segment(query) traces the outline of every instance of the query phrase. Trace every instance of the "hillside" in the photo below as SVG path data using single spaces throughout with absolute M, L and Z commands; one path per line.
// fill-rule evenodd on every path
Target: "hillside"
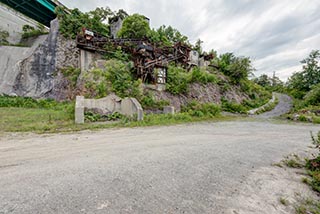
M 154 76 L 163 70 L 154 68 L 150 76 L 140 76 L 137 72 L 134 59 L 124 47 L 119 46 L 103 47 L 108 52 L 94 51 L 89 51 L 85 49 L 79 49 L 79 44 L 75 39 L 76 32 L 70 33 L 71 26 L 76 23 L 66 22 L 68 15 L 64 14 L 59 16 L 61 20 L 53 20 L 51 24 L 50 33 L 39 37 L 35 36 L 28 40 L 32 47 L 24 47 L 2 46 L 1 49 L 8 54 L 1 57 L 1 64 L 6 66 L 1 69 L 0 93 L 5 94 L 36 98 L 49 98 L 59 101 L 74 100 L 76 95 L 83 95 L 89 98 L 100 98 L 112 93 L 124 98 L 128 96 L 137 98 L 147 112 L 161 112 L 164 105 L 173 105 L 177 111 L 184 111 L 191 106 L 196 104 L 211 103 L 220 106 L 226 111 L 237 112 L 245 112 L 250 109 L 263 105 L 272 95 L 248 79 L 252 69 L 250 59 L 242 57 L 237 57 L 230 53 L 219 55 L 213 52 L 209 55 L 201 50 L 201 43 L 192 46 L 182 34 L 175 30 L 175 38 L 168 39 L 165 35 L 156 42 L 154 38 L 159 31 L 151 30 L 152 34 L 148 33 L 150 39 L 156 44 L 162 44 L 157 49 L 171 51 L 172 46 L 176 40 L 180 42 L 184 41 L 186 45 L 181 47 L 190 47 L 191 53 L 199 54 L 195 65 L 189 64 L 193 62 L 178 59 L 159 66 L 165 69 L 166 79 L 164 83 L 158 83 Z M 85 15 L 74 9 L 70 16 L 75 16 L 80 20 Z M 163 32 L 174 28 L 162 27 Z M 81 28 L 81 24 L 77 23 L 77 31 Z M 88 16 L 84 24 L 90 23 Z M 99 29 L 106 29 L 102 23 Z M 124 17 L 130 17 L 126 13 Z M 97 19 L 93 16 L 92 20 Z

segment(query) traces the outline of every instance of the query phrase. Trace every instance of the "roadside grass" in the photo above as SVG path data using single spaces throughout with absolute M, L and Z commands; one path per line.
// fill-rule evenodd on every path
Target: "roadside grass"
M 320 202 L 312 199 L 303 199 L 295 208 L 296 214 L 320 214 Z
M 217 115 L 213 116 L 202 116 L 200 117 L 192 116 L 186 113 L 179 113 L 174 115 L 154 114 L 145 115 L 143 121 L 136 121 L 126 117 L 114 122 L 103 122 L 93 123 L 87 122 L 83 124 L 75 124 L 74 119 L 73 112 L 71 112 L 67 109 L 56 109 L 34 108 L 12 107 L 0 107 L 0 132 L 25 132 L 46 133 L 67 132 L 84 130 L 88 129 L 89 130 L 122 127 L 135 127 L 152 126 L 171 125 L 206 121 L 210 122 L 231 120 L 235 117 Z
M 186 106 L 181 113 L 173 114 L 175 115 L 165 114 L 147 114 L 142 121 L 136 121 L 135 119 L 126 117 L 117 113 L 97 117 L 96 114 L 88 112 L 85 115 L 86 119 L 86 123 L 82 124 L 74 124 L 74 102 L 58 102 L 48 99 L 42 99 L 38 100 L 30 98 L 4 96 L 0 96 L 0 132 L 32 132 L 41 133 L 64 132 L 76 131 L 88 129 L 97 129 L 119 127 L 130 127 L 170 125 L 206 121 L 217 121 L 228 120 L 236 117 L 230 116 L 222 116 L 220 113 L 221 110 L 219 106 L 212 104 L 202 104 L 193 102 Z
M 303 168 L 305 166 L 305 162 L 297 155 L 296 154 L 292 154 L 287 156 L 281 161 L 282 162 L 271 164 L 274 166 L 276 166 L 282 168 L 283 166 L 284 165 L 291 168 Z
M 317 154 L 312 154 L 313 158 L 307 158 L 303 161 L 297 154 L 292 154 L 288 156 L 283 160 L 279 163 L 271 164 L 274 166 L 282 167 L 284 163 L 287 167 L 298 168 L 304 168 L 306 171 L 305 176 L 301 180 L 301 182 L 306 184 L 310 186 L 314 191 L 318 193 L 319 197 L 320 189 L 320 131 L 315 135 L 311 134 L 311 139 L 315 149 L 319 149 Z M 307 198 L 300 198 L 294 206 L 296 214 L 320 214 L 320 201 L 316 199 Z M 288 206 L 286 199 L 280 196 L 279 201 L 280 203 L 286 206 Z

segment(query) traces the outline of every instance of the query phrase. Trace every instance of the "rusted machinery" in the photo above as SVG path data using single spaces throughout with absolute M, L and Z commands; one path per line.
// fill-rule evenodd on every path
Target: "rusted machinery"
M 171 47 L 160 47 L 153 44 L 147 39 L 111 39 L 100 35 L 84 28 L 81 33 L 77 37 L 77 47 L 83 49 L 91 51 L 103 52 L 105 53 L 109 52 L 110 46 L 116 47 L 120 46 L 122 50 L 130 55 L 136 69 L 137 73 L 137 77 L 142 79 L 143 82 L 156 83 L 166 83 L 166 70 L 169 63 L 174 61 L 181 64 L 183 66 L 187 67 L 188 65 L 191 48 L 186 45 L 181 43 L 177 43 Z M 155 72 L 156 69 L 159 72 Z

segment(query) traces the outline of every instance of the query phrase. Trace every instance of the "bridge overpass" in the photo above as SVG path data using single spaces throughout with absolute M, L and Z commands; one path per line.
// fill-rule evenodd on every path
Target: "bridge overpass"
M 63 4 L 56 0 L 0 0 L 0 2 L 5 4 L 17 11 L 18 11 L 28 17 L 35 20 L 40 23 L 48 27 L 50 27 L 50 21 L 54 19 L 56 16 L 54 12 L 56 7 L 59 6 L 63 6 L 66 8 Z

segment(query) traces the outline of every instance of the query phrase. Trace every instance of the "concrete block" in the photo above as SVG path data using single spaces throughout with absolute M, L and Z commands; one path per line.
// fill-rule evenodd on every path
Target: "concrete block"
M 78 96 L 76 97 L 75 112 L 75 123 L 79 124 L 84 123 L 84 97 L 82 96 Z
M 121 98 L 113 94 L 106 97 L 99 99 L 85 99 L 84 102 L 84 107 L 87 109 L 97 109 L 104 114 L 107 114 L 115 112 L 120 112 L 121 104 Z
M 137 120 L 143 120 L 143 110 L 139 102 L 134 98 L 124 98 L 121 103 L 121 113 L 128 116 L 134 116 L 136 113 L 137 117 Z
M 164 114 L 170 114 L 174 115 L 175 113 L 175 111 L 174 106 L 165 106 L 163 110 Z

